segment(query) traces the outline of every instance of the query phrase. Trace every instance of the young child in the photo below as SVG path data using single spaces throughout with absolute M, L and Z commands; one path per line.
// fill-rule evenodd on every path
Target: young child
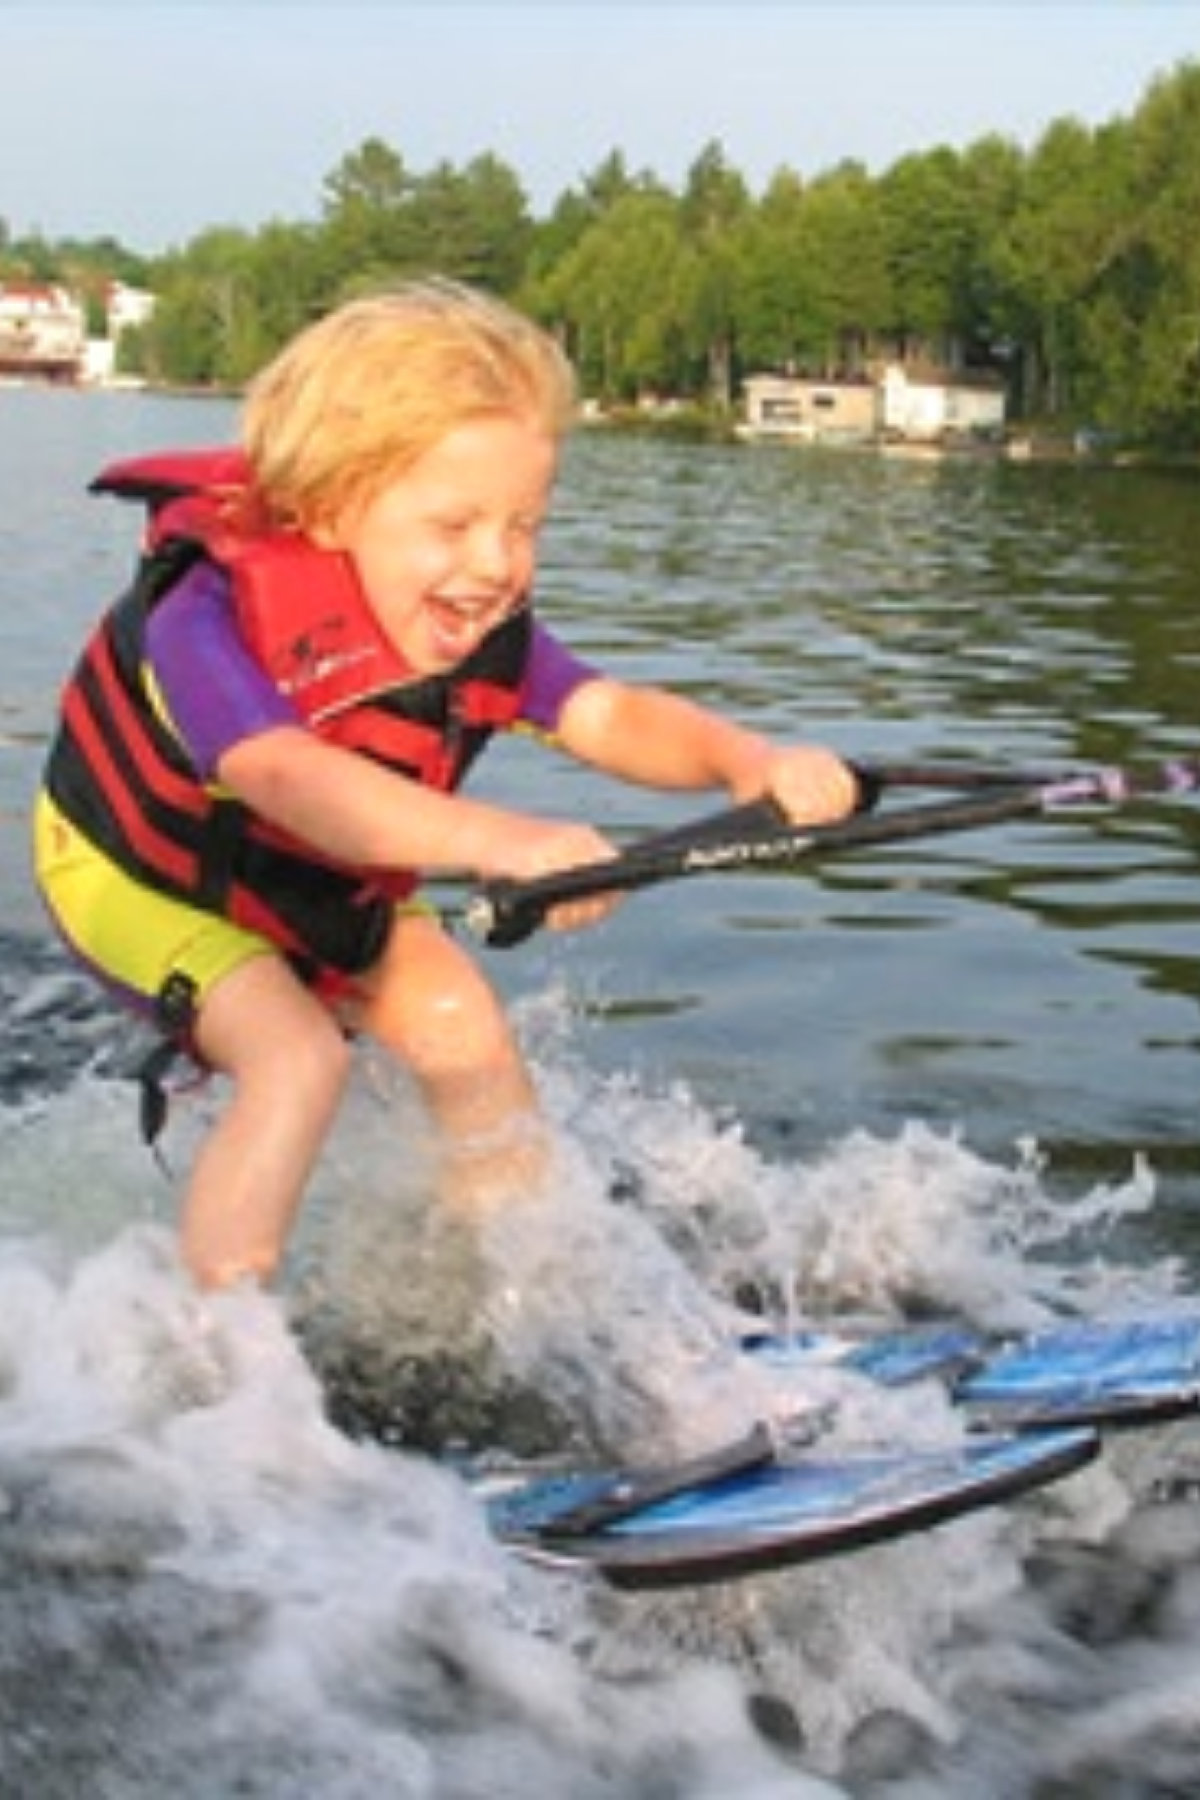
M 857 782 L 842 761 L 821 748 L 774 749 L 756 733 L 661 689 L 626 685 L 577 660 L 531 610 L 537 545 L 574 404 L 572 373 L 552 339 L 490 296 L 431 281 L 346 305 L 302 332 L 251 385 L 239 450 L 143 459 L 106 471 L 96 489 L 144 498 L 153 512 L 148 542 L 131 590 L 101 621 L 68 684 L 36 818 L 37 874 L 65 940 L 121 997 L 154 1016 L 206 1066 L 227 1075 L 230 1099 L 192 1167 L 182 1219 L 182 1255 L 206 1288 L 271 1277 L 348 1077 L 347 1032 L 372 1034 L 409 1068 L 437 1131 L 446 1201 L 470 1209 L 534 1187 L 546 1152 L 531 1082 L 497 997 L 472 959 L 415 897 L 420 874 L 524 879 L 613 854 L 604 837 L 582 823 L 530 816 L 463 796 L 458 784 L 494 730 L 526 726 L 612 776 L 665 789 L 724 789 L 737 801 L 769 793 L 797 821 L 830 821 L 854 807 Z M 577 928 L 605 915 L 610 900 L 560 906 L 549 924 Z

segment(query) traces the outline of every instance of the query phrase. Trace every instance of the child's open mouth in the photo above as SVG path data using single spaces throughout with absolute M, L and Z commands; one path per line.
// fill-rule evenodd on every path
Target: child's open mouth
M 428 602 L 426 612 L 432 635 L 440 651 L 448 655 L 456 656 L 473 647 L 491 626 L 507 609 L 508 597 L 504 595 L 469 598 L 434 597 Z

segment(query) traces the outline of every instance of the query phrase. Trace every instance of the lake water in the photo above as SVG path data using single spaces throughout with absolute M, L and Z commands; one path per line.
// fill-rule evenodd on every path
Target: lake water
M 63 959 L 44 925 L 27 871 L 27 817 L 60 680 L 91 618 L 127 576 L 137 518 L 83 490 L 107 458 L 225 438 L 233 416 L 219 401 L 0 390 L 0 1437 L 0 1789 L 8 1794 L 521 1797 L 1090 1796 L 1178 1795 L 1200 1788 L 1200 1431 L 1189 1422 L 1117 1440 L 1100 1464 L 1032 1501 L 833 1563 L 690 1597 L 627 1600 L 514 1570 L 495 1553 L 458 1481 L 426 1460 L 356 1443 L 329 1428 L 296 1336 L 375 1375 L 451 1366 L 485 1321 L 505 1379 L 617 1443 L 716 1441 L 761 1399 L 709 1355 L 718 1297 L 751 1292 L 784 1311 L 956 1314 L 1004 1329 L 1065 1309 L 1177 1307 L 1200 1286 L 1200 806 L 1184 800 L 1071 813 L 834 859 L 787 875 L 709 877 L 640 894 L 598 931 L 481 955 L 516 1009 L 561 1142 L 561 1192 L 470 1254 L 425 1216 L 420 1125 L 402 1084 L 367 1059 L 307 1210 L 286 1295 L 198 1302 L 178 1275 L 170 1232 L 177 1176 L 213 1095 L 181 1093 L 166 1136 L 166 1177 L 140 1144 L 127 1066 L 137 1043 Z M 1200 512 L 1194 480 L 1144 473 L 662 443 L 590 433 L 573 446 L 543 558 L 542 606 L 579 649 L 624 675 L 672 683 L 790 738 L 814 736 L 868 762 L 963 761 L 1000 769 L 1155 763 L 1199 750 Z M 515 806 L 589 817 L 623 837 L 682 821 L 688 804 L 610 786 L 529 745 L 499 745 L 477 788 Z M 930 1431 L 938 1402 L 889 1400 L 894 1433 Z M 842 1429 L 875 1428 L 879 1403 L 846 1397 Z

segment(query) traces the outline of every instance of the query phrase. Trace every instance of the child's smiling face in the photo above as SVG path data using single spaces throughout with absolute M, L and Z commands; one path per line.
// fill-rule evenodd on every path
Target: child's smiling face
M 372 499 L 350 510 L 318 541 L 349 554 L 371 607 L 395 648 L 418 674 L 435 674 L 457 667 L 506 615 L 525 600 L 535 573 L 538 534 L 547 512 L 558 463 L 559 444 L 532 419 L 505 415 L 482 417 L 456 427 Z

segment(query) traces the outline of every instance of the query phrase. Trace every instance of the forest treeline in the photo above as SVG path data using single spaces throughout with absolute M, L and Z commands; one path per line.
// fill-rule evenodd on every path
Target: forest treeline
M 413 273 L 434 271 L 477 283 L 513 300 L 563 336 L 588 395 L 608 404 L 666 395 L 721 413 L 737 403 L 740 382 L 750 373 L 790 368 L 824 376 L 868 372 L 886 357 L 1002 372 L 1013 418 L 1094 430 L 1186 452 L 1200 445 L 1200 62 L 1186 62 L 1151 82 L 1132 115 L 1095 127 L 1061 118 L 1027 149 L 999 134 L 904 156 L 876 176 L 851 160 L 808 178 L 784 166 L 756 196 L 716 142 L 701 150 L 677 191 L 614 154 L 537 219 L 517 173 L 492 154 L 415 173 L 396 148 L 373 136 L 346 155 L 325 180 L 314 220 L 268 223 L 256 231 L 215 225 L 163 257 L 143 258 L 115 243 L 14 240 L 0 224 L 0 275 L 59 280 L 93 295 L 105 275 L 150 288 L 159 298 L 152 322 L 122 342 L 123 367 L 164 383 L 237 388 L 301 325 L 343 299 Z

